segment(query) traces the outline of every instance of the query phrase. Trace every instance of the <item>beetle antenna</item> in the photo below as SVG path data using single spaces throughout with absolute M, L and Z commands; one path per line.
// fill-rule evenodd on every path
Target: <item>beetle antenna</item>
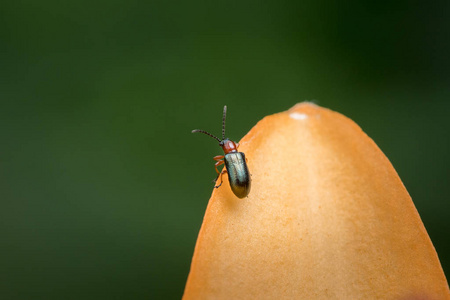
M 206 134 L 207 135 L 215 139 L 220 143 L 221 141 L 219 138 L 211 134 L 210 133 L 203 130 L 196 129 L 191 131 L 193 132 L 191 133 L 197 133 L 197 132 Z
M 224 141 L 225 137 L 225 125 L 226 117 L 227 107 L 225 104 L 223 112 L 223 117 L 222 132 L 222 138 Z

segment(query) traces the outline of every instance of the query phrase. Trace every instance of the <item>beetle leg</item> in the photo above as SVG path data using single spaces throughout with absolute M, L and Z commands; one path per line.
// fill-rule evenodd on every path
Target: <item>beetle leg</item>
M 217 161 L 221 160 L 225 157 L 222 155 L 217 156 L 213 157 L 214 160 Z
M 218 175 L 219 174 L 222 172 L 218 172 L 220 171 L 216 168 L 219 166 L 225 163 L 224 162 L 223 160 L 222 160 L 220 160 L 216 162 L 215 165 L 215 169 Z M 216 179 L 217 181 L 217 178 Z
M 222 172 L 217 176 L 215 181 L 217 181 L 217 180 L 220 175 L 221 181 L 221 182 L 218 186 L 214 186 L 215 188 L 219 188 L 222 184 L 223 183 L 223 179 L 222 178 L 223 174 L 227 172 L 226 170 L 222 170 Z
M 213 182 L 215 183 L 219 177 L 220 175 L 221 182 L 218 186 L 214 186 L 215 188 L 219 188 L 222 184 L 223 182 L 222 177 L 225 172 L 226 174 L 226 170 L 222 169 L 222 170 L 220 173 L 217 167 L 223 164 L 224 164 L 224 156 L 222 155 L 218 155 L 220 156 L 216 156 L 212 159 L 216 160 L 215 167 L 215 169 L 218 175 L 217 176 Z

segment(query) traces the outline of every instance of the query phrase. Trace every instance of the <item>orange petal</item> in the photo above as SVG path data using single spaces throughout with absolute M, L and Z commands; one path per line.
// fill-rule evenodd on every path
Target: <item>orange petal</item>
M 241 141 L 239 150 L 245 153 L 252 178 L 252 190 L 247 198 L 239 199 L 233 194 L 224 175 L 224 184 L 212 193 L 198 238 L 183 299 L 426 299 L 450 299 L 449 288 L 436 253 L 411 199 L 391 163 L 371 139 L 352 121 L 342 115 L 309 103 L 302 103 L 285 112 L 269 116 L 260 121 Z

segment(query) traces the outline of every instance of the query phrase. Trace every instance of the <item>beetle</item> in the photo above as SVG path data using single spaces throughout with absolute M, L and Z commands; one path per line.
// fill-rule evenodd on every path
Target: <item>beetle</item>
M 216 182 L 220 175 L 221 184 L 213 186 L 218 189 L 223 183 L 222 177 L 224 173 L 228 173 L 228 175 L 230 186 L 234 194 L 239 198 L 243 198 L 249 195 L 251 184 L 251 180 L 250 175 L 246 161 L 245 154 L 242 152 L 238 152 L 239 143 L 237 143 L 225 137 L 225 123 L 227 110 L 227 106 L 225 104 L 223 112 L 222 133 L 222 140 L 208 132 L 198 129 L 192 130 L 192 133 L 203 133 L 217 140 L 224 151 L 224 155 L 215 156 L 213 159 L 216 161 L 215 165 L 215 169 L 218 174 L 214 182 Z M 225 167 L 220 173 L 217 167 L 225 163 Z

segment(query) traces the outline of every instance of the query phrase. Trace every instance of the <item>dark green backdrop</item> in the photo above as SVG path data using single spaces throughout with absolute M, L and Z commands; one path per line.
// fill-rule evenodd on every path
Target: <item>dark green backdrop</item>
M 309 100 L 342 113 L 356 121 L 376 142 L 392 162 L 410 193 L 438 252 L 446 274 L 450 275 L 450 160 L 449 156 L 450 74 L 450 1 L 397 1 L 391 4 L 380 1 L 182 1 L 1 1 L 0 10 L 0 285 L 0 299 L 179 299 L 183 291 L 197 235 L 215 175 L 212 157 L 221 152 L 214 140 L 189 133 L 196 127 L 220 133 L 222 106 L 228 104 L 228 136 L 238 141 L 262 116 L 286 110 L 299 101 Z

